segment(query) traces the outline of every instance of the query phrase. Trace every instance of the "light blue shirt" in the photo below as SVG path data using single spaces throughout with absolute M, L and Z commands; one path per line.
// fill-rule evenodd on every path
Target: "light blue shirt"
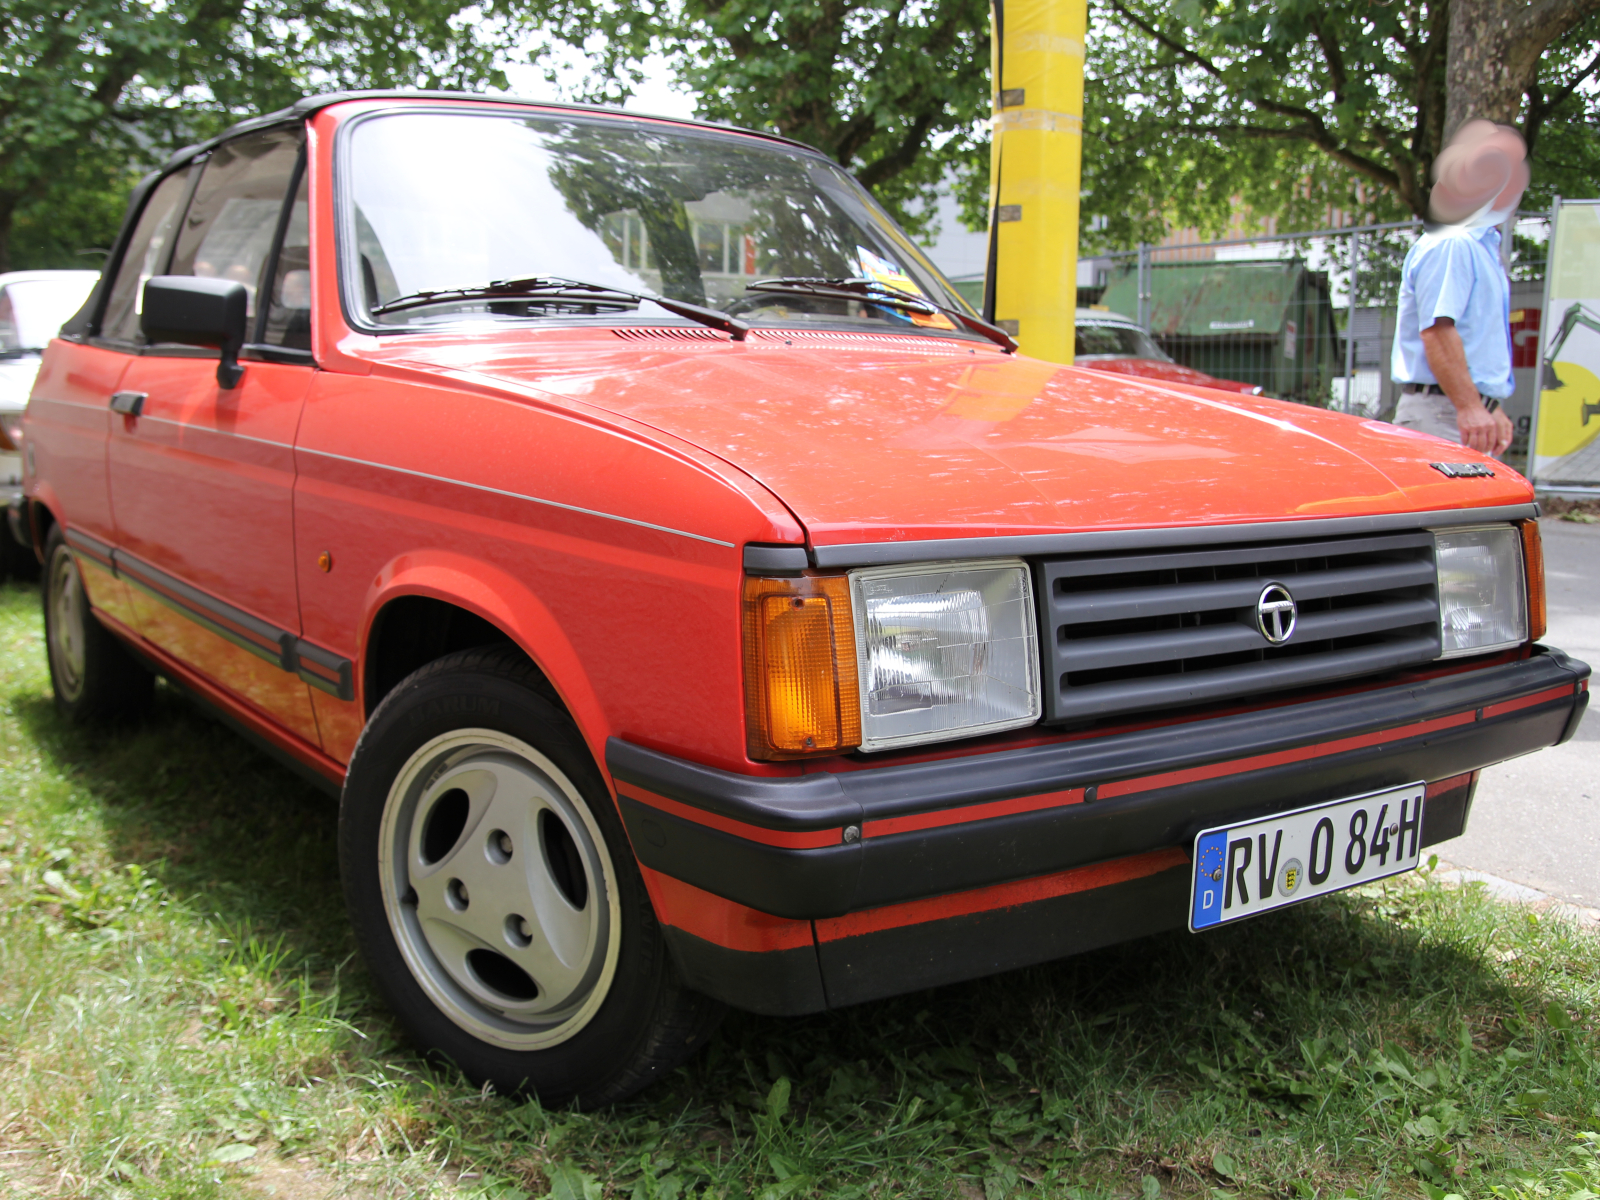
M 1419 333 L 1444 317 L 1453 319 L 1462 342 L 1469 372 L 1481 396 L 1503 400 L 1514 393 L 1509 322 L 1509 281 L 1499 258 L 1500 232 L 1492 226 L 1478 229 L 1447 227 L 1423 234 L 1409 250 L 1403 264 L 1390 376 L 1397 383 L 1438 383 L 1428 363 Z

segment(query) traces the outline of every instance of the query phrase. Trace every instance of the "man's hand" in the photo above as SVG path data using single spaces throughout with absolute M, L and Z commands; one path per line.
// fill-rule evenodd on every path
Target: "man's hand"
M 1461 339 L 1453 319 L 1441 317 L 1430 327 L 1419 332 L 1430 369 L 1457 411 L 1458 426 L 1463 444 L 1482 453 L 1497 457 L 1509 447 L 1513 433 L 1511 423 L 1502 411 L 1488 412 L 1472 379 Z
M 1501 409 L 1491 413 L 1475 395 L 1471 405 L 1457 405 L 1457 419 L 1463 444 L 1477 451 L 1492 456 L 1498 456 L 1509 447 L 1513 434 L 1512 424 Z

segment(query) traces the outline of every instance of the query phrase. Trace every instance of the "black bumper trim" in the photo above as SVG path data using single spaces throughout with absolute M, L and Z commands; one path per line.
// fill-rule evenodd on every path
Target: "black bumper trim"
M 1157 729 L 951 760 L 856 772 L 779 778 L 744 777 L 692 764 L 611 739 L 606 761 L 618 783 L 622 814 L 642 863 L 725 898 L 774 915 L 798 919 L 817 918 L 1023 878 L 1187 843 L 1198 829 L 1221 819 L 1241 819 L 1414 781 L 1446 779 L 1554 744 L 1566 734 L 1590 669 L 1558 651 L 1548 650 L 1525 660 L 1394 688 Z M 807 849 L 793 849 L 753 840 L 662 810 L 630 792 L 630 784 L 722 818 L 775 830 L 817 829 L 1207 766 L 1392 730 L 1394 737 L 1315 757 L 1142 790 L 1129 795 Z M 1565 694 L 1483 720 L 1411 734 L 1417 723 L 1487 707 L 1561 687 Z
M 1585 689 L 1579 692 L 1570 718 L 1564 731 L 1556 744 L 1564 744 L 1574 737 L 1584 717 L 1589 701 L 1589 691 Z
M 747 776 L 710 768 L 613 738 L 607 742 L 606 765 L 615 778 L 722 817 L 773 830 L 808 831 L 1180 770 L 1350 737 L 1482 707 L 1567 684 L 1575 686 L 1590 675 L 1588 665 L 1552 648 L 1538 647 L 1529 659 L 1410 684 L 1097 738 L 851 772 L 772 777 Z
M 1022 905 L 873 932 L 819 944 L 818 951 L 829 1008 L 836 1008 L 926 988 L 958 982 L 1057 959 L 1183 926 L 1191 881 L 1186 864 L 1145 877 Z
M 613 777 L 715 815 L 766 828 L 790 832 L 801 832 L 833 828 L 859 822 L 863 813 L 859 802 L 846 795 L 839 781 L 845 776 L 829 773 L 775 777 L 745 776 L 708 767 L 643 748 L 613 737 L 607 741 L 606 764 Z
M 815 945 L 772 951 L 744 951 L 723 947 L 671 926 L 662 926 L 662 932 L 685 985 L 742 1010 L 770 1016 L 794 1016 L 822 1011 L 828 1007 Z
M 765 913 L 795 919 L 838 916 L 852 910 L 863 866 L 861 842 L 810 849 L 791 849 L 754 842 L 671 814 L 635 799 L 622 790 L 618 792 L 620 812 L 639 862 L 701 889 Z
M 801 1015 L 1015 969 L 1186 925 L 1190 880 L 1188 866 L 1180 866 L 1142 877 L 1039 901 L 872 931 L 781 951 L 742 951 L 719 946 L 671 926 L 662 929 L 683 979 L 693 988 L 741 1009 L 766 1015 Z M 1458 836 L 1464 828 L 1476 783 L 1472 780 L 1428 797 L 1424 820 L 1424 846 Z
M 1144 877 L 1027 904 L 881 930 L 819 943 L 818 951 L 828 1006 L 834 1008 L 1015 969 L 1186 926 L 1191 883 L 1190 868 L 1186 865 Z M 1457 836 L 1463 831 L 1475 784 L 1466 784 L 1429 797 L 1425 811 L 1424 846 Z M 757 974 L 750 966 L 743 967 L 745 975 Z

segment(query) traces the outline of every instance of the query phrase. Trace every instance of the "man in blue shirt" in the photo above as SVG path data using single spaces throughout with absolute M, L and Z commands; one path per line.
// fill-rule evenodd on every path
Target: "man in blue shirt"
M 1498 403 L 1514 393 L 1509 324 L 1509 284 L 1499 256 L 1500 232 L 1493 227 L 1477 229 L 1447 226 L 1425 233 L 1408 252 L 1402 270 L 1397 326 L 1391 366 L 1392 378 L 1404 388 L 1393 423 L 1460 442 L 1485 454 L 1498 455 L 1510 445 L 1513 427 Z
M 1498 405 L 1514 393 L 1509 322 L 1509 281 L 1500 259 L 1501 235 L 1495 225 L 1515 211 L 1528 177 L 1518 133 L 1485 121 L 1468 122 L 1440 157 L 1429 211 L 1436 223 L 1409 249 L 1403 267 L 1390 376 L 1404 389 L 1393 423 L 1455 441 L 1492 456 L 1503 453 L 1512 440 L 1512 424 Z

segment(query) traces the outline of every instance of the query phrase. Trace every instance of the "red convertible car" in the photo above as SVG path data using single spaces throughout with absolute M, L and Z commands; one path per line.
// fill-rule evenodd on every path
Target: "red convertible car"
M 1395 427 L 1269 400 L 1032 361 L 972 312 L 870 196 L 826 156 L 771 136 L 615 112 L 460 95 L 363 93 L 313 97 L 182 152 L 140 185 L 96 291 L 45 352 L 23 426 L 26 520 L 43 567 L 47 647 L 57 706 L 74 720 L 138 711 L 159 673 L 340 799 L 339 850 L 350 917 L 372 973 L 414 1039 L 481 1082 L 593 1106 L 630 1094 L 695 1051 L 726 1004 L 775 1015 L 814 1012 L 1029 964 L 1174 927 L 1203 931 L 1416 866 L 1421 850 L 1464 829 L 1479 768 L 1570 737 L 1586 705 L 1589 667 L 1545 645 L 1538 513 L 1529 484 L 1500 464 Z

